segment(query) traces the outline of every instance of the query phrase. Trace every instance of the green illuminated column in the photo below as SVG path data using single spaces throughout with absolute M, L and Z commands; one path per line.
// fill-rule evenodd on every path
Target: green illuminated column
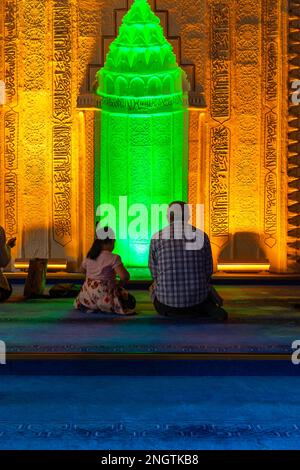
M 105 65 L 98 73 L 98 93 L 101 97 L 102 106 L 101 129 L 101 187 L 100 202 L 113 204 L 118 211 L 120 196 L 128 196 L 128 204 L 145 204 L 151 213 L 151 204 L 168 204 L 174 200 L 187 200 L 188 132 L 188 122 L 187 99 L 188 83 L 184 72 L 177 64 L 172 47 L 165 38 L 159 19 L 152 11 L 146 0 L 136 0 L 124 18 L 117 39 L 111 44 Z M 152 234 L 150 229 L 136 237 L 118 241 L 117 249 L 128 267 L 147 267 L 149 243 Z

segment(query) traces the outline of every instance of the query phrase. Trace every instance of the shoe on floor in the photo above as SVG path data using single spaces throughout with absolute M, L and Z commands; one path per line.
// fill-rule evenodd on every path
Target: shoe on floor
M 219 322 L 226 322 L 228 319 L 228 314 L 223 308 L 219 307 L 210 315 L 210 318 Z

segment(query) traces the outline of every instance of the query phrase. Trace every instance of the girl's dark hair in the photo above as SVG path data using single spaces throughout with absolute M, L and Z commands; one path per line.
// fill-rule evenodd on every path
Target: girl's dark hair
M 113 242 L 115 239 L 114 232 L 108 227 L 104 227 L 99 230 L 99 232 L 97 229 L 97 234 L 98 238 L 95 239 L 92 246 L 89 251 L 87 255 L 87 258 L 94 260 L 96 260 L 99 256 L 104 248 L 104 246 L 108 244 Z

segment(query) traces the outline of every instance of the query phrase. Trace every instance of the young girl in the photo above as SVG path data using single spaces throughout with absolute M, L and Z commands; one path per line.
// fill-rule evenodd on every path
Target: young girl
M 115 241 L 115 237 L 112 230 L 107 227 L 101 230 L 101 238 L 96 239 L 82 264 L 82 269 L 86 274 L 86 279 L 79 295 L 73 304 L 75 308 L 86 311 L 98 311 L 114 313 L 122 315 L 126 315 L 135 313 L 134 311 L 136 303 L 135 298 L 122 287 L 122 283 L 129 281 L 130 275 L 123 265 L 120 256 L 112 253 L 114 249 Z M 117 283 L 116 278 L 118 274 L 121 283 Z

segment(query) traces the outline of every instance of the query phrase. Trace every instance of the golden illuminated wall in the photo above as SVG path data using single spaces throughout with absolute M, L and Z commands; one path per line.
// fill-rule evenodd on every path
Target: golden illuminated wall
M 206 213 L 216 257 L 220 254 L 227 260 L 269 260 L 273 271 L 286 271 L 287 218 L 286 143 L 287 92 L 286 88 L 287 66 L 287 2 L 280 0 L 257 0 L 219 1 L 211 0 L 208 6 L 208 19 L 209 33 L 208 42 L 209 62 L 205 85 L 208 108 L 208 131 L 205 170 L 204 200 L 209 208 Z
M 288 260 L 288 266 L 291 271 L 300 271 L 300 105 L 294 104 L 290 98 L 289 105 L 288 162 Z M 292 82 L 300 79 L 300 9 L 298 0 L 291 0 L 289 3 L 289 67 L 289 95 L 293 93 L 292 86 Z
M 287 38 L 292 12 L 288 13 L 287 0 L 151 0 L 151 4 L 160 17 L 167 36 L 172 43 L 180 64 L 187 71 L 192 87 L 190 99 L 189 201 L 205 203 L 206 230 L 211 236 L 215 259 L 249 261 L 270 259 L 272 271 L 297 270 L 298 234 L 291 225 L 300 212 L 288 213 L 288 181 L 296 186 L 297 176 L 287 176 L 287 143 L 293 136 L 288 125 L 288 84 L 289 63 Z M 0 0 L 0 78 L 6 81 L 7 103 L 0 107 L 1 144 L 0 209 L 0 223 L 6 227 L 9 236 L 18 235 L 17 257 L 45 256 L 70 259 L 70 270 L 75 270 L 93 237 L 94 215 L 94 192 L 100 193 L 99 180 L 93 176 L 100 165 L 98 143 L 101 116 L 91 92 L 95 73 L 103 63 L 106 52 L 131 1 L 118 0 Z M 295 260 L 287 264 L 288 255 Z
M 0 0 L 0 78 L 6 82 L 6 106 L 0 106 L 1 139 L 0 222 L 5 226 L 8 236 L 18 236 L 16 257 L 46 256 L 52 258 L 68 258 L 71 270 L 75 270 L 82 255 L 92 240 L 94 223 L 93 210 L 93 129 L 94 113 L 87 113 L 86 123 L 77 109 L 77 97 L 81 87 L 87 77 L 87 64 L 98 61 L 97 49 L 103 21 L 103 2 L 96 1 L 52 0 Z M 85 146 L 85 131 L 88 138 Z

